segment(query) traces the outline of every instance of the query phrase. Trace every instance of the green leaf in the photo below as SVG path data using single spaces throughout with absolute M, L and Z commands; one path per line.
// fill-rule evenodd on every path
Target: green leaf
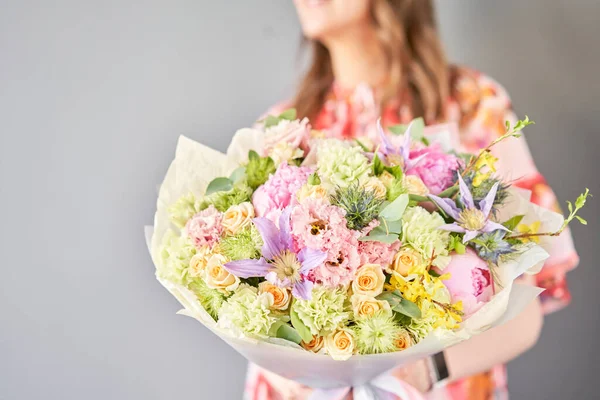
M 408 125 L 401 124 L 397 124 L 399 125 L 394 125 L 387 128 L 387 130 L 393 134 L 398 135 L 403 135 L 406 130 L 407 126 Z
M 270 127 L 275 126 L 280 123 L 280 118 L 270 115 L 266 117 L 264 121 L 264 128 L 266 129 Z
M 302 342 L 302 338 L 296 329 L 287 324 L 282 324 L 279 328 L 276 333 L 276 338 L 280 338 L 299 344 Z M 312 341 L 312 334 L 311 339 Z
M 255 151 L 254 150 L 250 150 L 248 154 L 248 158 L 250 162 L 260 159 L 260 158 L 259 154 Z
M 402 221 L 401 219 L 396 221 L 389 221 L 382 218 L 379 218 L 380 225 L 376 228 L 374 230 L 379 228 L 383 228 L 383 229 L 386 234 L 391 233 L 399 235 L 401 233 L 402 227 Z
M 297 113 L 295 108 L 290 108 L 281 113 L 278 117 L 279 120 L 287 120 L 292 121 L 296 119 L 297 117 Z
M 294 327 L 301 338 L 306 343 L 310 342 L 314 338 L 310 330 L 301 320 L 292 305 L 290 309 L 290 314 L 292 326 Z
M 211 181 L 208 186 L 205 194 L 208 195 L 218 192 L 231 190 L 233 187 L 233 182 L 228 178 L 223 177 L 219 177 Z
M 410 201 L 413 201 L 419 203 L 423 202 L 427 202 L 432 201 L 427 197 L 418 195 L 410 194 L 409 197 Z
M 359 140 L 357 139 L 355 139 L 355 142 L 361 147 L 363 151 L 368 152 L 371 150 L 364 144 Z
M 424 119 L 421 117 L 415 119 L 411 122 L 412 124 L 410 134 L 411 132 L 411 138 L 420 141 L 424 138 L 424 130 L 425 126 Z
M 373 174 L 376 176 L 380 176 L 385 170 L 385 166 L 377 154 L 375 154 L 373 161 Z
M 428 272 L 430 276 L 435 277 L 440 277 L 441 275 L 439 273 L 432 269 L 431 268 Z
M 315 172 L 308 177 L 307 183 L 312 186 L 315 186 L 321 184 L 321 180 L 317 173 Z
M 459 190 L 459 186 L 455 185 L 443 191 L 439 194 L 439 197 L 444 198 L 450 198 L 454 196 Z
M 245 166 L 241 166 L 234 170 L 231 174 L 229 178 L 229 180 L 233 182 L 234 183 L 236 183 L 244 178 L 246 170 Z
M 584 225 L 587 225 L 587 221 L 581 217 L 577 215 L 575 215 L 575 218 L 578 219 L 579 222 Z
M 524 215 L 517 215 L 507 220 L 509 221 L 504 222 L 503 225 L 504 226 L 511 231 L 512 231 L 517 228 L 517 227 L 520 223 L 524 217 Z
M 392 308 L 392 310 L 409 317 L 417 319 L 422 317 L 421 311 L 418 306 L 414 303 L 404 298 L 402 298 L 401 302 Z
M 380 213 L 380 217 L 385 219 L 388 221 L 396 221 L 401 219 L 404 213 L 409 202 L 409 194 L 402 194 L 391 203 L 384 208 Z
M 399 290 L 396 290 L 389 292 L 384 292 L 375 298 L 379 300 L 388 302 L 392 308 L 399 304 L 403 298 L 400 291 Z
M 397 180 L 401 180 L 404 174 L 404 173 L 401 167 L 400 166 L 396 166 L 388 167 L 390 166 L 385 166 L 384 169 L 386 171 L 393 175 Z

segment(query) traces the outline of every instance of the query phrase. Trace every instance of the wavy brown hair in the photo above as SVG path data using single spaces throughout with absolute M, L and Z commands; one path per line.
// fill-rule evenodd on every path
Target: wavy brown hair
M 438 33 L 433 0 L 372 0 L 371 15 L 378 39 L 385 53 L 388 72 L 387 88 L 383 94 L 382 103 L 406 91 L 410 93 L 412 109 L 415 116 L 423 116 L 428 120 L 438 120 L 444 118 L 444 103 L 449 94 L 449 71 L 447 62 Z M 334 80 L 331 58 L 328 49 L 319 41 L 311 41 L 312 53 L 312 63 L 302 80 L 293 103 L 300 117 L 314 117 L 322 107 L 326 96 Z

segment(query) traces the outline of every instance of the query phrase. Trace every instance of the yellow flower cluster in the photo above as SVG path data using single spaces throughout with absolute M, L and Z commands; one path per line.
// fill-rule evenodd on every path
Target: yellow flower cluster
M 474 167 L 477 172 L 473 181 L 473 186 L 478 187 L 486 180 L 491 177 L 492 173 L 496 172 L 495 164 L 499 159 L 495 157 L 488 151 L 484 151 L 477 160 Z M 487 166 L 487 171 L 482 173 L 482 170 Z

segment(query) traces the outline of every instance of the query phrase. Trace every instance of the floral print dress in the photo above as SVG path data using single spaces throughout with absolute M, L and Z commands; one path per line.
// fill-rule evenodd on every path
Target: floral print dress
M 485 75 L 465 67 L 452 67 L 452 92 L 446 104 L 446 121 L 427 121 L 427 124 L 446 123 L 458 131 L 460 150 L 474 153 L 505 133 L 505 121 L 516 122 L 517 118 L 512 109 L 510 98 L 506 92 L 497 82 Z M 408 97 L 392 102 L 381 111 L 371 88 L 361 84 L 353 90 L 344 90 L 334 84 L 317 118 L 312 120 L 313 128 L 322 131 L 329 137 L 353 139 L 377 140 L 376 120 L 381 117 L 383 126 L 409 123 L 413 118 Z M 544 207 L 560 212 L 555 195 L 535 166 L 525 140 L 519 139 L 504 141 L 494 147 L 494 153 L 499 156 L 498 173 L 514 181 L 514 185 L 532 191 L 532 201 Z M 566 280 L 566 273 L 575 267 L 579 261 L 569 232 L 565 231 L 559 238 L 542 270 L 535 278 L 537 286 L 545 289 L 540 298 L 544 312 L 550 313 L 567 305 L 571 299 Z M 508 399 L 505 365 L 500 365 L 486 372 L 445 385 L 427 394 L 427 399 L 444 400 L 454 399 L 471 400 Z M 250 364 L 244 398 L 248 400 L 306 400 L 312 391 L 308 388 L 277 376 Z M 287 107 L 283 105 L 274 109 L 275 113 Z

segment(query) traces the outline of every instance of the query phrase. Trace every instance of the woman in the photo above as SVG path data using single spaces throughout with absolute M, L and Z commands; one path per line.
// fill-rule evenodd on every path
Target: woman
M 376 138 L 376 120 L 381 116 L 384 127 L 406 122 L 421 115 L 429 123 L 454 123 L 458 126 L 463 150 L 475 152 L 505 132 L 505 120 L 516 121 L 509 98 L 501 86 L 488 77 L 470 69 L 447 65 L 435 24 L 433 0 L 294 0 L 304 34 L 312 47 L 313 59 L 294 100 L 276 108 L 273 112 L 294 106 L 301 117 L 309 117 L 314 127 L 329 136 L 341 138 Z M 506 376 L 503 364 L 518 356 L 536 343 L 542 324 L 542 314 L 558 309 L 569 302 L 569 294 L 565 281 L 565 273 L 576 266 L 578 260 L 568 232 L 560 236 L 560 241 L 543 270 L 532 283 L 547 289 L 539 299 L 513 321 L 445 351 L 442 358 L 442 367 L 447 366 L 449 374 L 445 384 L 434 389 L 430 363 L 425 360 L 393 373 L 434 399 L 493 399 L 506 398 Z M 556 208 L 556 198 L 536 169 L 523 139 L 501 142 L 495 149 L 500 155 L 499 174 L 516 180 L 516 185 L 531 190 L 536 203 L 549 208 Z M 249 374 L 246 398 L 254 400 L 273 399 L 304 399 L 310 394 L 309 389 L 252 366 Z

